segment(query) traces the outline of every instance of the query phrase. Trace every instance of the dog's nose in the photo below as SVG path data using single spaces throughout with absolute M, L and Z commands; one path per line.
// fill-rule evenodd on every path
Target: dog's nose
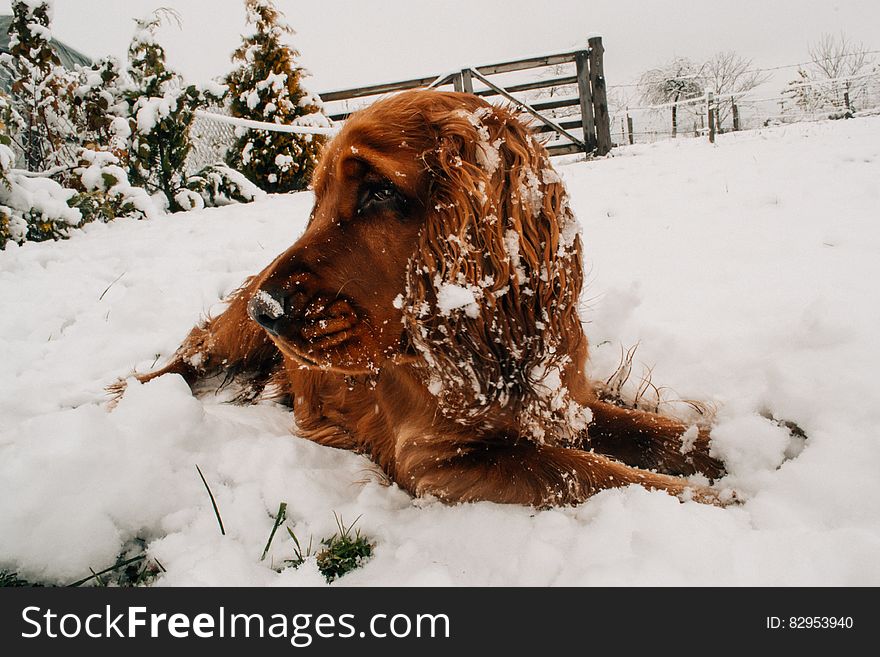
M 285 313 L 285 302 L 283 297 L 278 293 L 272 293 L 266 290 L 260 290 L 248 301 L 247 310 L 249 317 L 259 324 L 271 334 L 278 335 L 277 328 Z

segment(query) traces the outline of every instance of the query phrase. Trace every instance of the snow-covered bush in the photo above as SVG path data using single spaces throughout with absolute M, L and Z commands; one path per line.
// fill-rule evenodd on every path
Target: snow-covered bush
M 164 50 L 155 37 L 157 30 L 166 19 L 175 14 L 160 10 L 140 21 L 129 51 L 129 71 L 133 84 L 127 95 L 131 140 L 129 155 L 129 173 L 132 183 L 143 188 L 151 195 L 161 193 L 167 201 L 168 208 L 173 211 L 190 209 L 189 196 L 182 190 L 186 188 L 185 163 L 191 149 L 190 130 L 196 110 L 220 99 L 225 92 L 224 88 L 218 85 L 201 88 L 194 85 L 185 86 L 181 77 L 166 66 Z
M 187 188 L 198 195 L 202 199 L 203 207 L 213 207 L 227 205 L 234 203 L 250 203 L 263 197 L 267 194 L 249 180 L 241 173 L 221 164 L 215 164 L 206 167 L 187 180 Z
M 82 214 L 67 204 L 76 193 L 48 178 L 28 176 L 12 169 L 15 154 L 6 143 L 0 143 L 0 248 L 4 248 L 8 242 L 40 241 L 65 237 L 70 229 L 82 224 Z
M 71 116 L 71 103 L 74 80 L 73 74 L 63 68 L 50 43 L 53 6 L 52 0 L 12 0 L 13 17 L 9 31 L 9 52 L 0 56 L 0 65 L 4 74 L 11 82 L 11 102 L 15 110 L 16 122 L 10 126 L 9 135 L 24 154 L 25 166 L 31 171 L 42 171 L 60 165 L 70 165 L 75 155 L 77 136 Z
M 248 22 L 256 32 L 245 37 L 243 43 L 233 55 L 233 60 L 240 65 L 227 76 L 231 99 L 232 116 L 265 122 L 296 125 L 329 126 L 329 121 L 323 113 L 320 99 L 303 88 L 302 79 L 308 73 L 295 62 L 300 53 L 281 42 L 283 37 L 294 33 L 272 0 L 245 0 Z M 305 189 L 309 182 L 324 138 L 319 136 L 242 129 L 237 131 L 238 139 L 227 155 L 227 164 L 245 174 L 265 191 L 282 192 Z
M 111 152 L 82 149 L 80 156 L 80 166 L 74 170 L 75 177 L 73 184 L 78 193 L 69 200 L 70 205 L 80 210 L 83 217 L 83 223 L 94 221 L 106 222 L 118 217 L 153 218 L 159 214 L 159 210 L 145 190 L 131 185 L 126 172 L 120 165 L 119 159 Z

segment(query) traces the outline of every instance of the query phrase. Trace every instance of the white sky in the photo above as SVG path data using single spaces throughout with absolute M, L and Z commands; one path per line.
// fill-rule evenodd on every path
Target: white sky
M 880 49 L 880 0 L 561 0 L 542 2 L 535 0 L 326 0 L 320 1 L 276 0 L 297 33 L 290 42 L 302 52 L 301 62 L 314 74 L 308 86 L 316 92 L 444 72 L 467 65 L 493 63 L 533 54 L 561 51 L 585 44 L 588 34 L 602 34 L 606 51 L 606 73 L 609 84 L 631 82 L 642 72 L 678 54 L 700 60 L 719 50 L 733 49 L 753 59 L 756 66 L 766 67 L 805 61 L 807 44 L 825 32 L 843 32 L 873 49 Z M 229 56 L 245 30 L 243 0 L 55 0 L 55 36 L 94 58 L 109 54 L 124 57 L 133 29 L 133 20 L 160 6 L 176 8 L 182 17 L 183 27 L 164 26 L 160 33 L 170 65 L 193 82 L 203 82 L 230 70 Z M 9 13 L 9 0 L 0 0 L 0 13 Z

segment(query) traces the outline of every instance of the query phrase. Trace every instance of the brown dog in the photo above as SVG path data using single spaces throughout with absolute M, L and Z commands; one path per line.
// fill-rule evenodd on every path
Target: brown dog
M 394 482 L 414 495 L 433 495 L 447 502 L 482 500 L 537 505 L 577 503 L 600 490 L 634 483 L 710 502 L 715 494 L 673 475 L 722 473 L 721 465 L 708 454 L 708 433 L 701 429 L 690 451 L 682 448 L 685 425 L 667 417 L 622 408 L 600 401 L 584 371 L 588 350 L 577 308 L 582 285 L 582 256 L 576 221 L 568 207 L 566 192 L 545 151 L 513 113 L 468 94 L 414 91 L 387 98 L 352 116 L 324 152 L 314 179 L 315 204 L 304 236 L 232 295 L 226 311 L 193 330 L 170 362 L 141 381 L 170 372 L 181 374 L 190 384 L 219 373 L 244 377 L 259 391 L 271 383 L 290 393 L 299 434 L 315 442 L 368 454 Z

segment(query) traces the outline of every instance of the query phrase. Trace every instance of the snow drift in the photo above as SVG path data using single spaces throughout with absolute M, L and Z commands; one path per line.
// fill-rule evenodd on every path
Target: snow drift
M 578 507 L 542 510 L 482 503 L 449 507 L 385 486 L 367 458 L 298 440 L 289 409 L 270 403 L 232 406 L 230 390 L 195 398 L 179 376 L 131 386 L 115 410 L 108 410 L 104 387 L 135 368 L 143 372 L 170 354 L 201 315 L 222 310 L 221 299 L 295 240 L 307 221 L 312 197 L 305 193 L 139 221 L 128 219 L 90 226 L 67 242 L 9 246 L 0 256 L 0 566 L 41 581 L 67 583 L 109 565 L 137 537 L 165 568 L 156 585 L 323 585 L 313 559 L 298 569 L 282 568 L 296 546 L 280 531 L 267 559 L 259 561 L 280 501 L 288 502 L 288 525 L 301 540 L 335 532 L 335 511 L 375 542 L 374 558 L 332 585 L 875 585 L 880 584 L 880 456 L 876 332 L 880 317 L 876 280 L 880 269 L 880 118 L 866 118 L 719 136 L 716 147 L 695 139 L 626 148 L 609 160 L 557 162 L 582 226 L 589 283 L 583 302 L 595 377 L 613 372 L 623 346 L 641 344 L 636 357 L 673 396 L 709 401 L 718 406 L 714 445 L 730 470 L 723 483 L 739 490 L 743 504 L 720 510 L 634 487 L 603 492 Z M 196 464 L 205 472 L 228 533 L 221 536 Z M 804 442 L 764 416 L 796 421 L 809 437 Z

